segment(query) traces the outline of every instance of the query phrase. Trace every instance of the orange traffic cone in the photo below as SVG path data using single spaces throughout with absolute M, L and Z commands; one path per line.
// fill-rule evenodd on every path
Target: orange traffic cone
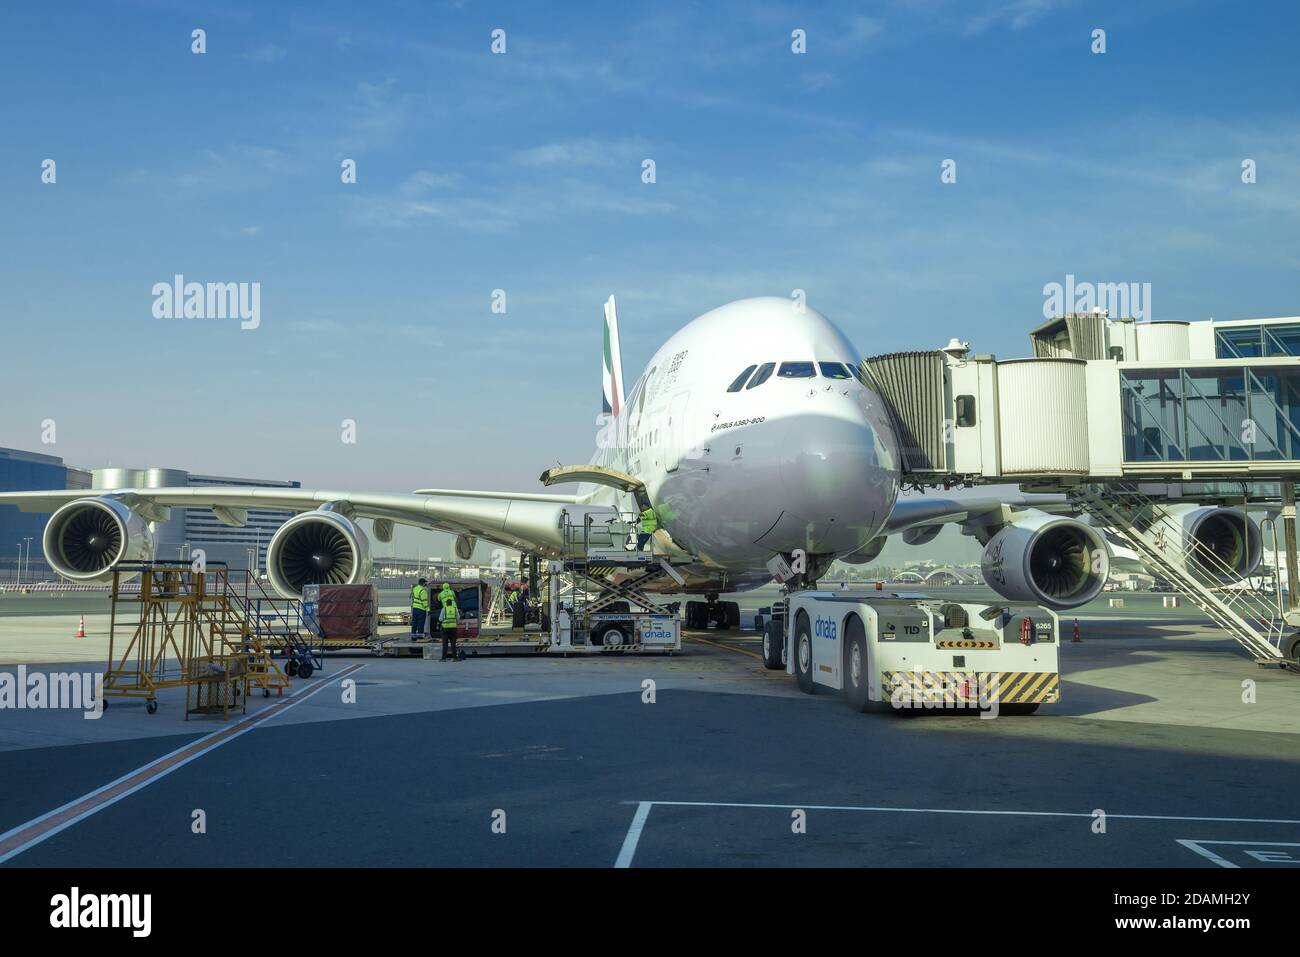
M 1081 642 L 1081 636 L 1079 624 L 1077 619 L 1075 619 L 1073 628 L 1072 641 L 1076 643 Z
M 84 619 L 84 613 L 80 617 L 78 628 L 74 638 L 85 638 Z

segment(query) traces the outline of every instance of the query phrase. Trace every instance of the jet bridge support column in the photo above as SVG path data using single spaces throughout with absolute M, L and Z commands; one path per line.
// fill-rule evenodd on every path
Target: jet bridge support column
M 1300 605 L 1300 575 L 1297 568 L 1297 546 L 1295 522 L 1296 513 L 1295 502 L 1295 483 L 1287 478 L 1281 482 L 1282 498 L 1282 512 L 1286 557 L 1286 569 L 1288 593 L 1285 614 L 1288 624 L 1295 625 Z

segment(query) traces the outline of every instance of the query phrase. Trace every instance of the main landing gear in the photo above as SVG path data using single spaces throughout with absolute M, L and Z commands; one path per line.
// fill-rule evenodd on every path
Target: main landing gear
M 706 594 L 706 601 L 687 601 L 685 609 L 685 624 L 686 628 L 702 630 L 712 625 L 720 631 L 740 627 L 740 614 L 738 602 L 718 601 L 718 594 Z

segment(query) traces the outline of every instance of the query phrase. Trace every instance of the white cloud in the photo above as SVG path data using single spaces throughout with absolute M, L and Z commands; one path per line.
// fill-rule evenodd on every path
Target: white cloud
M 246 53 L 240 54 L 238 58 L 244 61 L 267 64 L 271 64 L 279 61 L 285 56 L 287 51 L 281 47 L 268 43 Z
M 553 142 L 517 152 L 512 157 L 515 162 L 522 165 L 543 167 L 548 166 L 609 166 L 620 162 L 637 161 L 643 158 L 644 145 L 634 140 L 602 141 L 592 139 L 584 139 L 561 142 Z
M 1074 0 L 1010 0 L 1010 2 L 997 3 L 980 13 L 966 17 L 964 23 L 966 31 L 970 33 L 979 33 L 997 25 L 1004 24 L 1015 30 L 1024 29 L 1056 10 L 1073 5 Z

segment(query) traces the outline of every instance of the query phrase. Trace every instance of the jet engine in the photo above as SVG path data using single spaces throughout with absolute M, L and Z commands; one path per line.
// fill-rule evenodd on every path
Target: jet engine
M 1101 535 L 1089 525 L 1073 519 L 1043 514 L 1003 528 L 990 539 L 983 553 L 981 565 L 985 581 L 1001 596 L 1010 600 L 1030 601 L 1055 609 L 1071 608 L 1087 603 L 1102 591 L 1109 573 L 1109 551 Z
M 1258 525 L 1238 508 L 1182 504 L 1168 507 L 1165 511 L 1167 518 L 1147 530 L 1147 539 L 1159 542 L 1161 533 L 1165 535 L 1165 553 L 1171 558 L 1189 552 L 1195 571 L 1199 571 L 1220 582 L 1234 582 L 1253 574 L 1262 560 L 1262 538 Z
M 353 584 L 368 581 L 373 569 L 368 539 L 355 523 L 340 512 L 326 508 L 298 514 L 284 523 L 275 533 L 268 544 L 266 561 L 268 577 L 277 592 L 288 598 L 300 598 L 306 584 Z
M 44 555 L 52 568 L 64 578 L 81 582 L 102 582 L 112 580 L 112 566 L 122 561 L 143 561 L 153 558 L 154 544 L 148 522 L 123 502 L 110 497 L 88 497 L 67 503 L 54 512 L 45 528 L 42 539 Z

